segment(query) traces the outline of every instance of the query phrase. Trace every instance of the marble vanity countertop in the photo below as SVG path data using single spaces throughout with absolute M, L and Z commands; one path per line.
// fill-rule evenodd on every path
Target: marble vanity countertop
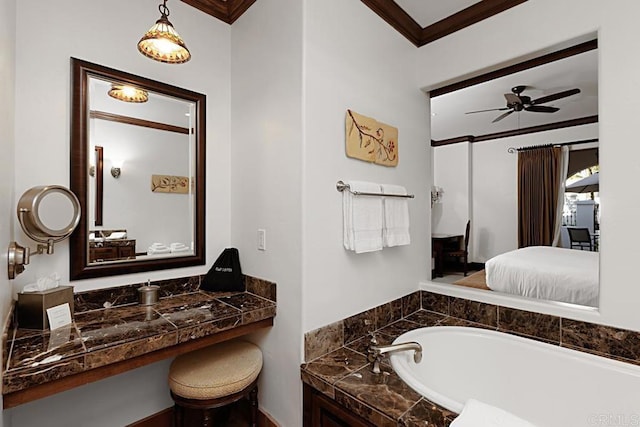
M 271 325 L 276 312 L 276 302 L 249 292 L 224 293 L 196 290 L 189 292 L 166 296 L 153 306 L 144 306 L 134 303 L 95 309 L 96 304 L 87 303 L 76 295 L 76 309 L 88 309 L 74 314 L 73 325 L 52 331 L 43 331 L 20 329 L 18 325 L 12 325 L 6 332 L 3 360 L 3 375 L 2 392 L 6 403 L 8 396 L 79 374 L 98 372 L 103 368 L 130 362 L 131 366 L 121 367 L 120 372 L 215 342 L 215 336 L 225 336 L 221 340 L 252 332 L 251 325 L 262 327 Z M 93 374 L 91 381 L 119 373 L 112 370 L 101 374 Z M 162 353 L 162 357 L 141 359 L 155 352 Z M 129 289 L 123 288 L 123 292 L 132 293 Z
M 382 361 L 380 374 L 374 374 L 366 356 L 370 338 L 366 337 L 358 339 L 330 353 L 301 366 L 301 375 L 303 382 L 378 427 L 394 426 L 415 427 L 421 426 L 438 427 L 448 427 L 457 414 L 446 409 L 428 400 L 410 388 L 393 370 L 386 356 Z M 419 310 L 406 318 L 392 323 L 376 331 L 376 337 L 380 345 L 391 344 L 398 336 L 407 331 L 426 326 L 482 326 L 440 314 Z

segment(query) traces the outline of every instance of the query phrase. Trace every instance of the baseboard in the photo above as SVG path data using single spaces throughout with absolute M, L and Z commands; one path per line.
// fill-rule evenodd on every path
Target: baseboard
M 173 406 L 164 410 L 128 425 L 125 427 L 172 427 L 173 413 Z M 259 409 L 258 422 L 258 427 L 279 427 L 279 425 L 266 413 Z

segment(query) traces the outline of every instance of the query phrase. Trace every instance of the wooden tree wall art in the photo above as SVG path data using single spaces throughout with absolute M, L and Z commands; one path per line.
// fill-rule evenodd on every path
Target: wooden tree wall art
M 346 120 L 346 153 L 348 157 L 354 158 L 386 166 L 397 166 L 398 160 L 398 129 L 368 117 L 359 114 L 347 109 Z
M 151 180 L 151 192 L 166 193 L 189 194 L 189 178 L 181 176 L 159 175 L 152 175 Z

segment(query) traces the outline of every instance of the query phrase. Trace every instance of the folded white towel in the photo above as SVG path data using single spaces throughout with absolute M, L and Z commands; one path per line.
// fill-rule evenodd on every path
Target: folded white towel
M 451 423 L 450 427 L 534 427 L 536 426 L 504 410 L 470 398 L 466 403 L 461 414 Z
M 408 198 L 386 197 L 383 199 L 384 207 L 383 246 L 391 247 L 410 244 L 410 237 L 409 228 L 410 222 L 409 217 Z M 391 194 L 406 195 L 407 191 L 404 187 L 396 185 L 382 184 L 381 186 L 383 194 Z
M 170 249 L 172 253 L 181 252 L 190 252 L 191 248 L 182 243 L 171 243 L 170 245 Z
M 114 232 L 105 238 L 108 240 L 121 239 L 123 239 L 127 237 L 127 236 L 126 232 Z
M 343 223 L 344 247 L 349 250 L 353 250 L 357 253 L 362 253 L 376 251 L 382 249 L 382 218 L 383 210 L 381 197 L 369 196 L 356 196 L 350 191 L 380 193 L 380 185 L 372 183 L 357 181 L 348 181 L 351 191 L 343 190 Z
M 147 255 L 164 254 L 171 253 L 171 249 L 165 245 L 161 243 L 154 243 L 148 248 Z

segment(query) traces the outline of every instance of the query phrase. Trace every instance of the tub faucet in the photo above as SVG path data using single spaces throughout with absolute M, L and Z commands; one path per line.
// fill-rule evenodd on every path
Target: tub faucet
M 416 342 L 408 342 L 383 346 L 379 346 L 375 343 L 372 342 L 368 349 L 368 360 L 372 365 L 372 372 L 377 374 L 381 373 L 379 364 L 384 354 L 402 351 L 408 351 L 413 350 L 414 352 L 413 358 L 415 363 L 419 363 L 422 359 L 422 348 L 420 344 Z

